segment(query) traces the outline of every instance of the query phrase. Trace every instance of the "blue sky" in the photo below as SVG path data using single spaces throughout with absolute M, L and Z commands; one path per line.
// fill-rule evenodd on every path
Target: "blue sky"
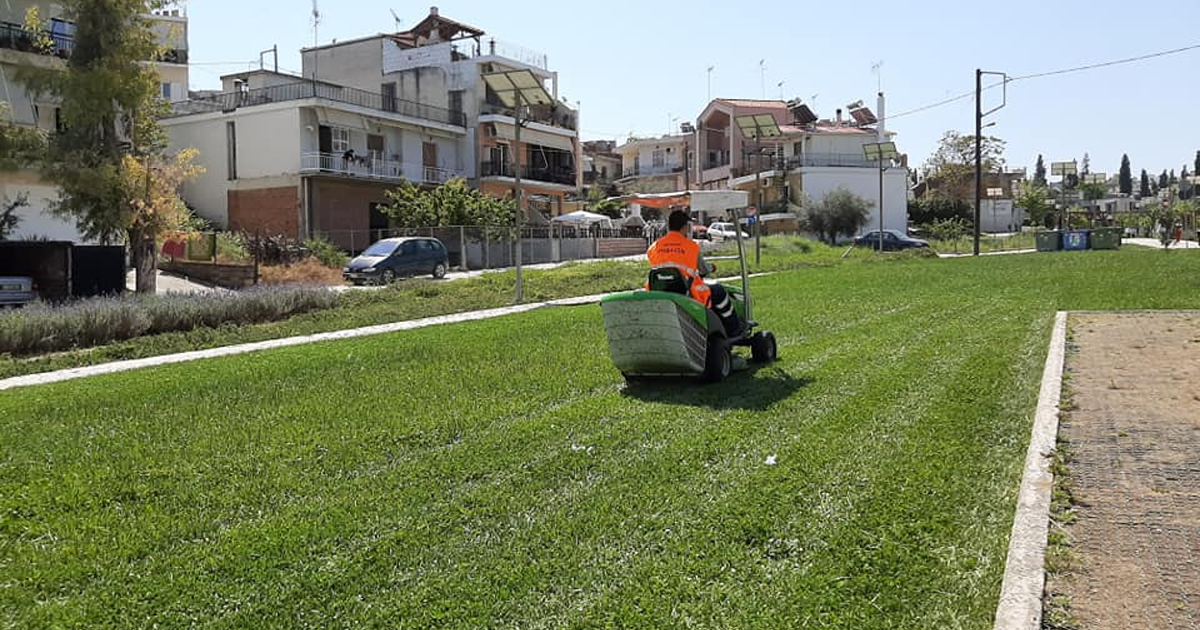
M 1116 1 L 983 3 L 942 0 L 926 2 L 713 2 L 661 3 L 608 0 L 597 2 L 437 2 L 441 15 L 475 26 L 500 39 L 547 53 L 551 69 L 560 73 L 560 95 L 582 103 L 581 126 L 585 140 L 666 133 L 669 119 L 694 120 L 707 101 L 707 67 L 711 65 L 713 97 L 760 98 L 764 92 L 758 61 L 765 60 L 765 96 L 778 99 L 782 80 L 785 97 L 815 98 L 816 112 L 829 117 L 837 107 L 862 98 L 874 106 L 877 79 L 871 65 L 882 59 L 882 82 L 891 115 L 972 91 L 976 66 L 1019 76 L 1200 44 L 1200 1 L 1183 0 L 1137 3 Z M 1079 159 L 1087 152 L 1094 172 L 1116 173 L 1122 153 L 1129 153 L 1134 171 L 1190 168 L 1200 144 L 1200 53 L 1199 49 L 1138 63 L 1009 84 L 1007 107 L 988 119 L 997 125 L 986 131 L 1006 139 L 1008 165 L 1031 167 L 1039 152 L 1049 161 Z M 313 42 L 310 0 L 250 0 L 256 12 L 250 15 L 247 0 L 192 0 L 188 5 L 193 89 L 218 87 L 218 75 L 255 65 L 260 50 L 279 44 L 281 68 L 300 70 L 299 49 Z M 319 0 L 323 17 L 319 32 L 321 42 L 394 30 L 393 8 L 407 29 L 423 19 L 433 2 L 414 3 L 397 0 Z M 973 131 L 973 99 L 891 120 L 900 147 L 917 164 L 923 162 L 946 130 Z M 984 102 L 999 102 L 996 90 Z

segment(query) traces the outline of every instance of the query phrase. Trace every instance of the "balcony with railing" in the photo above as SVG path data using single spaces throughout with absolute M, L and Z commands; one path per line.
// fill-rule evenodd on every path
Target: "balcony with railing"
M 549 183 L 570 186 L 576 186 L 576 174 L 574 169 L 550 167 L 532 167 L 528 165 L 521 165 L 521 179 L 537 182 Z M 506 162 L 483 161 L 481 165 L 480 177 L 502 177 L 513 178 L 515 171 L 513 164 Z
M 70 35 L 48 31 L 37 32 L 26 29 L 23 25 L 10 22 L 0 22 L 0 49 L 6 49 L 37 54 L 53 56 L 65 59 L 69 57 L 74 45 L 75 39 Z
M 622 175 L 622 179 L 636 177 L 655 176 L 668 175 L 682 173 L 686 168 L 681 165 L 668 163 L 663 165 L 655 166 L 636 166 L 628 170 L 623 171 Z
M 878 163 L 872 160 L 868 160 L 863 153 L 806 153 L 786 158 L 786 165 L 789 170 L 804 167 L 877 167 Z
M 377 111 L 432 121 L 465 128 L 466 122 L 464 113 L 354 88 L 321 82 L 299 81 L 292 83 L 247 90 L 228 92 L 172 104 L 172 117 L 218 112 L 231 112 L 240 108 L 299 100 L 318 99 L 351 105 Z
M 576 131 L 578 127 L 578 112 L 561 103 L 548 106 L 529 106 L 526 110 L 526 116 L 529 121 L 555 127 Z M 480 115 L 497 115 L 513 118 L 514 110 L 501 104 L 498 98 L 493 98 L 489 89 L 489 95 L 481 106 Z
M 397 181 L 406 180 L 411 182 L 437 185 L 464 174 L 454 170 L 427 166 L 419 163 L 397 161 L 372 156 L 348 158 L 339 154 L 316 152 L 306 152 L 301 154 L 301 174 L 326 174 L 389 181 Z

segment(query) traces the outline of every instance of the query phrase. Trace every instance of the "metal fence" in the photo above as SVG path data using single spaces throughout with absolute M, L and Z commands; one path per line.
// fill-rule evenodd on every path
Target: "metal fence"
M 233 111 L 238 108 L 273 103 L 316 98 L 362 107 L 379 111 L 404 115 L 462 127 L 466 126 L 465 114 L 447 109 L 345 86 L 311 81 L 298 81 L 293 83 L 218 94 L 173 104 L 173 116 L 182 116 L 201 113 Z
M 395 161 L 372 155 L 349 157 L 342 154 L 315 152 L 306 152 L 301 154 L 301 173 L 330 173 L 399 181 L 403 180 L 433 184 L 443 184 L 455 177 L 463 177 L 462 172 L 424 165 L 419 163 Z
M 33 52 L 49 54 L 62 58 L 68 58 L 74 46 L 74 38 L 69 35 L 47 31 L 37 33 L 25 29 L 23 25 L 10 22 L 0 22 L 0 48 L 9 49 L 25 52 Z M 52 49 L 44 51 L 38 49 L 38 40 L 44 37 L 48 39 Z
M 354 254 L 359 253 L 373 243 L 386 238 L 409 237 L 433 237 L 442 242 L 448 250 L 451 265 L 464 269 L 486 269 L 508 267 L 516 264 L 515 249 L 515 228 L 468 226 L 430 228 L 399 228 L 356 230 L 335 230 L 314 232 L 315 237 L 322 238 Z M 649 242 L 647 233 L 640 227 L 617 229 L 593 228 L 551 225 L 525 227 L 521 230 L 522 264 L 550 263 L 584 259 L 616 257 L 644 253 Z

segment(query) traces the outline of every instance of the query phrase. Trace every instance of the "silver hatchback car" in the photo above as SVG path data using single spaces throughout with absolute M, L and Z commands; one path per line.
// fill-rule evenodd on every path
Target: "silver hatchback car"
M 37 287 L 32 278 L 27 276 L 0 276 L 0 307 L 8 306 L 19 307 L 34 301 L 38 298 Z

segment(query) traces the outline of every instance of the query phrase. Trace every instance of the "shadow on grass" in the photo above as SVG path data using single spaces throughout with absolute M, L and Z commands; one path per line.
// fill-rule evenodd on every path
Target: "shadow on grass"
M 748 369 L 734 373 L 724 382 L 717 384 L 704 384 L 694 378 L 672 377 L 647 378 L 626 385 L 622 392 L 622 396 L 645 402 L 672 404 L 722 410 L 734 409 L 762 411 L 783 400 L 813 381 L 807 377 L 796 378 L 777 366 L 751 364 Z

